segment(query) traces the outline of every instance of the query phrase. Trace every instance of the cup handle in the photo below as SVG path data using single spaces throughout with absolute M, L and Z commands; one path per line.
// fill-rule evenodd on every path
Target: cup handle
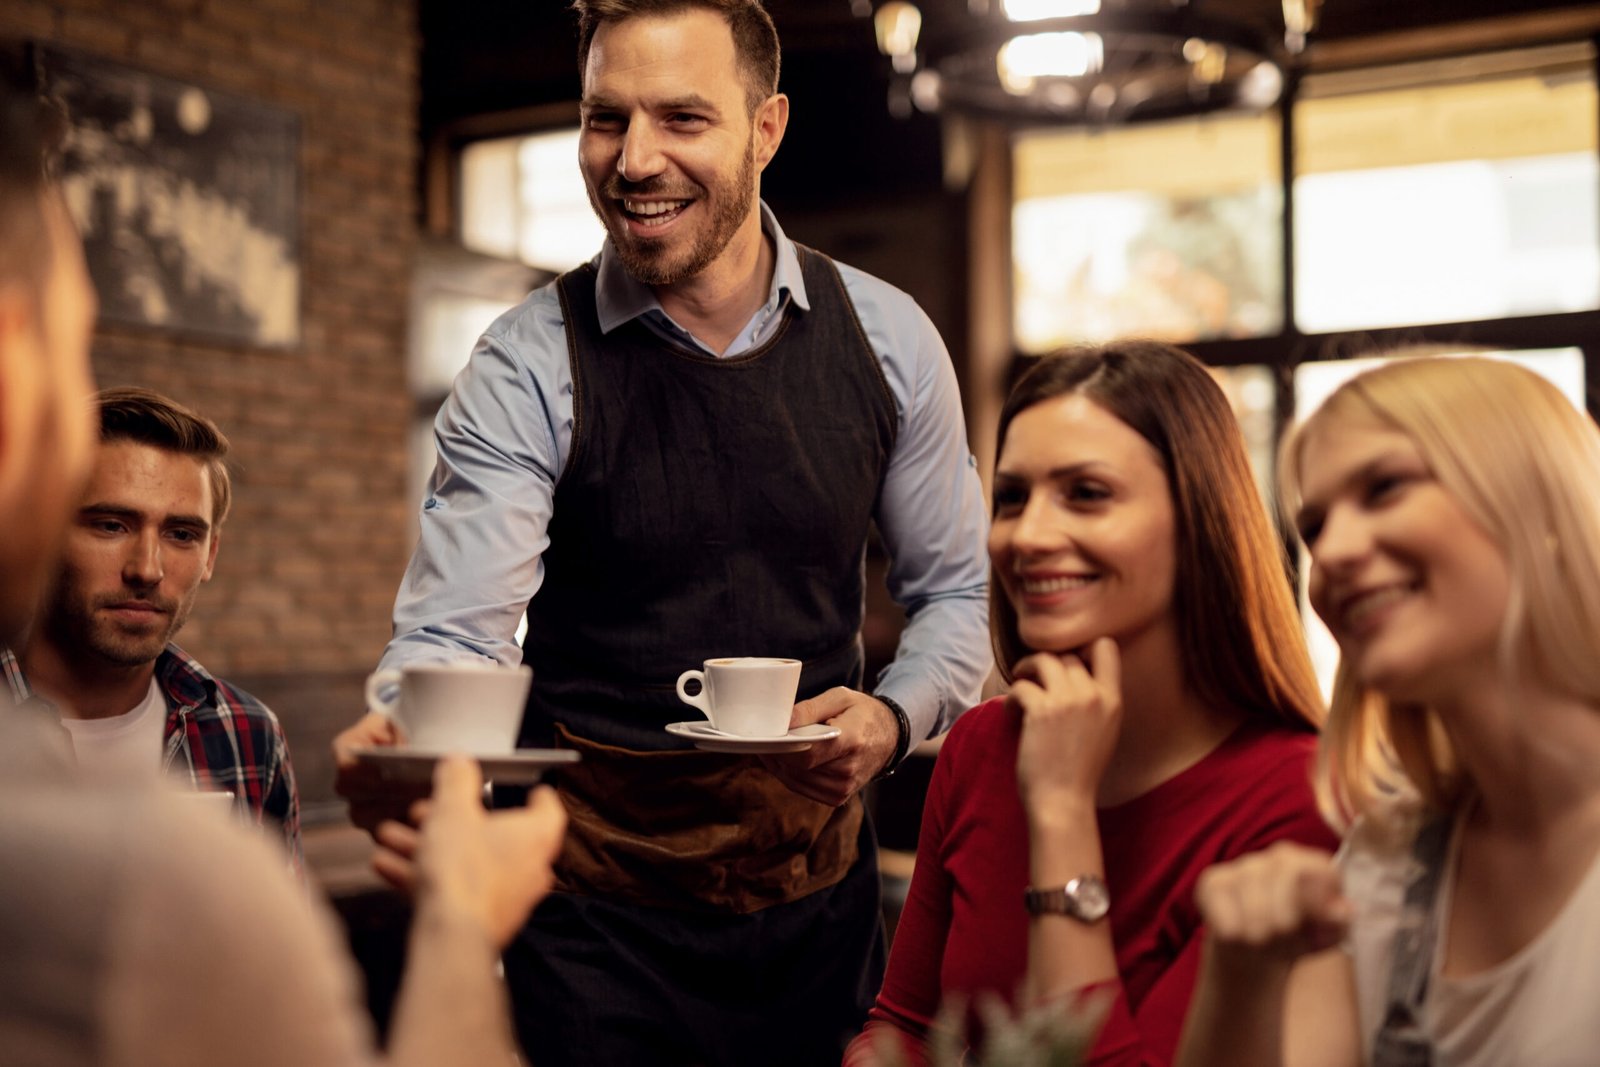
M 392 716 L 399 701 L 399 684 L 403 673 L 395 667 L 374 671 L 365 682 L 365 700 L 368 710 Z M 385 689 L 390 690 L 386 699 L 384 693 Z
M 681 701 L 697 708 L 709 722 L 711 718 L 705 674 L 702 670 L 691 669 L 682 673 L 677 681 L 677 695 Z M 693 696 L 688 694 L 685 687 L 687 682 L 692 679 L 697 679 L 700 683 L 700 692 Z

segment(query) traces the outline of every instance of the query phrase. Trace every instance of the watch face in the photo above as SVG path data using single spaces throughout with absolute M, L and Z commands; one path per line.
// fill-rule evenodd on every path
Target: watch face
M 1109 891 L 1103 879 L 1095 875 L 1084 875 L 1070 881 L 1064 886 L 1047 889 L 1028 888 L 1023 895 L 1027 909 L 1031 915 L 1064 915 L 1085 923 L 1094 923 L 1105 917 L 1109 911 Z
M 1067 895 L 1072 905 L 1072 914 L 1083 921 L 1094 922 L 1104 917 L 1109 911 L 1109 892 L 1103 880 L 1097 876 L 1087 875 L 1070 881 L 1066 888 Z

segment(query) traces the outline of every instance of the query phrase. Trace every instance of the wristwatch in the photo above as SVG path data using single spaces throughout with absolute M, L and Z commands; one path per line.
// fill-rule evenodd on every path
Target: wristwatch
M 1024 903 L 1030 915 L 1037 916 L 1048 914 L 1064 915 L 1088 924 L 1096 923 L 1107 915 L 1110 905 L 1109 891 L 1102 877 L 1092 874 L 1086 874 L 1073 879 L 1061 887 L 1042 889 L 1028 887 L 1024 893 Z

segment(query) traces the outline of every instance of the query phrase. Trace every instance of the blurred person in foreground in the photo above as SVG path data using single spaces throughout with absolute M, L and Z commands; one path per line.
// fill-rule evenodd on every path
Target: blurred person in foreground
M 56 716 L 68 734 L 80 774 L 98 781 L 119 782 L 166 777 L 197 791 L 231 794 L 240 813 L 280 838 L 296 870 L 301 864 L 298 795 L 286 740 L 274 713 L 251 695 L 217 678 L 171 641 L 188 617 L 200 587 L 213 573 L 232 494 L 225 459 L 229 442 L 210 420 L 148 389 L 121 388 L 103 391 L 94 399 L 100 431 L 88 485 L 66 533 L 60 566 L 45 592 L 41 610 L 17 654 L 0 646 L 0 670 L 16 703 Z
M 41 730 L 41 716 L 0 714 L 0 1061 L 8 1067 L 82 1067 L 127 1064 L 331 1067 L 382 1062 L 432 1067 L 448 1063 L 516 1063 L 503 989 L 495 973 L 498 950 L 548 888 L 565 818 L 552 792 L 540 790 L 525 810 L 487 814 L 480 803 L 481 777 L 470 760 L 442 763 L 421 833 L 400 824 L 380 828 L 379 870 L 417 895 L 408 968 L 386 1058 L 375 1053 L 351 968 L 326 909 L 309 904 L 269 845 L 164 789 L 102 787 L 75 781 L 55 723 Z M 0 545 L 0 642 L 17 641 L 52 570 L 61 536 L 89 469 L 93 431 L 88 354 L 95 304 L 75 232 L 47 169 L 48 149 L 61 134 L 59 115 L 41 104 L 27 58 L 0 49 L 0 510 L 9 517 Z
M 1317 812 L 1309 771 L 1322 707 L 1277 537 L 1258 493 L 1237 422 L 1221 390 L 1203 365 L 1181 350 L 1155 342 L 1128 341 L 1046 357 L 1017 383 L 1001 412 L 989 545 L 995 651 L 1011 689 L 960 718 L 940 751 L 927 795 L 915 869 L 872 1020 L 845 1057 L 849 1067 L 891 1062 L 897 1050 L 918 1065 L 941 1004 L 966 1004 L 970 1043 L 983 1045 L 981 1002 L 990 997 L 1029 1011 L 1039 1004 L 1092 1004 L 1108 1012 L 1085 1062 L 1096 1067 L 1168 1064 L 1172 1060 L 1198 968 L 1203 937 L 1192 889 L 1206 866 L 1285 839 L 1326 846 L 1335 840 Z
M 534 677 L 520 745 L 572 747 L 584 757 L 558 779 L 573 819 L 558 889 L 505 959 L 528 1054 L 539 1063 L 834 1064 L 869 1008 L 884 962 L 876 849 L 860 791 L 975 701 L 987 669 L 982 493 L 966 438 L 953 366 L 932 322 L 905 292 L 788 239 L 758 193 L 788 125 L 775 26 L 757 0 L 583 0 L 577 7 L 582 88 L 579 166 L 608 237 L 596 259 L 533 293 L 486 331 L 436 421 L 439 462 L 420 519 L 422 537 L 399 593 L 384 668 L 444 659 L 531 663 Z M 679 673 L 718 656 L 789 657 L 803 662 L 791 727 L 828 722 L 840 735 L 784 755 L 702 753 L 664 729 L 675 720 L 699 718 L 673 691 Z M 863 676 L 864 554 L 874 522 L 889 556 L 888 589 L 909 616 L 892 663 L 870 684 Z M 374 713 L 339 736 L 340 786 L 358 823 L 370 817 L 357 749 L 399 739 L 390 720 Z M 529 629 L 521 649 L 514 636 L 525 611 Z
M 1525 367 L 1475 357 L 1403 359 L 1358 376 L 1335 391 L 1283 444 L 1279 474 L 1310 558 L 1310 600 L 1339 643 L 1341 656 L 1316 776 L 1324 810 L 1350 829 L 1340 856 L 1284 845 L 1207 872 L 1197 895 L 1210 932 L 1203 981 L 1185 1037 L 1184 1065 L 1575 1067 L 1596 1063 L 1600 1032 L 1600 731 L 1600 430 L 1553 385 Z

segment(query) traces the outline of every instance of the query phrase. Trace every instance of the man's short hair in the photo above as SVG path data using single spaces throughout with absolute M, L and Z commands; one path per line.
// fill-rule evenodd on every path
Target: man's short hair
M 220 528 L 227 515 L 231 502 L 231 482 L 225 459 L 230 447 L 229 441 L 212 421 L 179 403 L 151 390 L 133 387 L 121 387 L 101 391 L 96 397 L 100 420 L 100 442 L 106 444 L 121 441 L 131 441 L 202 460 L 208 473 L 213 497 L 212 529 Z
M 752 116 L 763 101 L 777 93 L 780 69 L 780 46 L 776 28 L 760 0 L 573 0 L 572 5 L 579 17 L 579 70 L 581 75 L 585 68 L 594 36 L 600 25 L 642 16 L 663 16 L 702 8 L 720 14 L 729 25 L 740 67 L 745 79 L 748 111 Z
M 44 97 L 33 48 L 19 42 L 0 42 L 0 286 L 16 285 L 39 295 L 43 278 L 48 276 L 52 247 L 44 211 L 44 199 L 52 185 L 51 166 L 66 135 L 65 113 L 55 102 Z

